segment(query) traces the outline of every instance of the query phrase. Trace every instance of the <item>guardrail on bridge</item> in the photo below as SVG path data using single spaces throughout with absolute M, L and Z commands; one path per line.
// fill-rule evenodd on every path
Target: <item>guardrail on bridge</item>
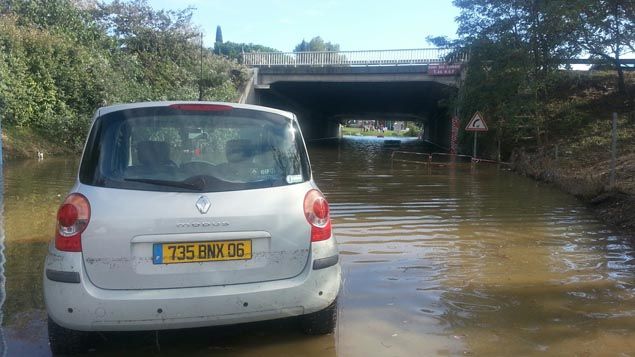
M 466 55 L 451 56 L 452 49 L 440 48 L 422 48 L 416 49 L 379 50 L 324 52 L 252 52 L 243 54 L 243 61 L 245 65 L 256 67 L 285 66 L 369 66 L 423 64 L 431 64 L 453 62 L 462 62 L 466 59 Z

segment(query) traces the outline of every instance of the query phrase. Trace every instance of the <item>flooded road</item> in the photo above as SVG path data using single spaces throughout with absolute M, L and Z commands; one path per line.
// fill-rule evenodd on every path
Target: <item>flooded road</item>
M 174 355 L 343 356 L 526 355 L 635 356 L 635 240 L 618 235 L 594 219 L 581 203 L 557 190 L 489 164 L 478 165 L 434 166 L 391 161 L 391 149 L 378 140 L 350 139 L 334 143 L 312 144 L 310 152 L 315 179 L 330 201 L 335 231 L 339 244 L 344 277 L 336 334 L 322 337 L 307 337 L 298 332 L 294 319 L 237 326 L 153 333 L 104 334 L 97 336 L 91 355 Z M 5 290 L 0 341 L 8 355 L 49 355 L 41 289 L 42 263 L 53 228 L 56 209 L 76 175 L 76 160 L 49 159 L 42 161 L 9 162 L 5 164 L 4 222 Z M 426 150 L 413 142 L 402 145 L 402 150 Z

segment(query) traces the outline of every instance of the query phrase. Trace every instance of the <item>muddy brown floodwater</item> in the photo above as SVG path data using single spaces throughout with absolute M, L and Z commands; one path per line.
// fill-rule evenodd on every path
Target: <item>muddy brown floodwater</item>
M 236 326 L 151 333 L 103 334 L 96 336 L 90 355 L 195 355 L 319 356 L 550 355 L 598 355 L 635 356 L 635 255 L 633 238 L 618 235 L 595 219 L 579 201 L 555 189 L 489 164 L 430 167 L 418 164 L 391 161 L 391 149 L 376 139 L 351 139 L 309 146 L 315 178 L 331 204 L 335 231 L 339 244 L 344 277 L 335 335 L 310 338 L 299 333 L 293 319 Z M 54 227 L 55 210 L 75 178 L 77 160 L 47 159 L 43 161 L 6 162 L 4 169 L 4 266 L 6 298 L 3 305 L 0 347 L 8 356 L 49 355 L 41 288 L 43 258 Z M 402 144 L 402 150 L 428 150 L 414 141 Z

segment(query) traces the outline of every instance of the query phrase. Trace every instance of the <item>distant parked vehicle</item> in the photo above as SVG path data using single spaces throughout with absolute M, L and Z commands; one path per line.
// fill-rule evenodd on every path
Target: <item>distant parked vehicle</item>
M 53 353 L 74 353 L 83 351 L 88 331 L 158 330 L 241 323 L 300 315 L 304 331 L 310 334 L 325 334 L 333 331 L 336 321 L 336 307 L 341 278 L 337 247 L 332 232 L 328 203 L 314 182 L 306 149 L 297 120 L 291 113 L 263 107 L 222 103 L 198 102 L 155 102 L 109 106 L 97 111 L 84 151 L 77 181 L 58 211 L 56 233 L 46 258 L 43 289 L 47 312 L 50 345 Z

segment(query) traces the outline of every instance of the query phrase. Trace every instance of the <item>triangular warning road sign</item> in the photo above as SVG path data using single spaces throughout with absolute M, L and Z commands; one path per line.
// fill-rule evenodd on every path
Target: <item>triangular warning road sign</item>
M 480 112 L 476 112 L 468 124 L 465 129 L 467 131 L 484 131 L 482 132 L 488 131 L 488 128 L 485 122 L 481 113 Z

